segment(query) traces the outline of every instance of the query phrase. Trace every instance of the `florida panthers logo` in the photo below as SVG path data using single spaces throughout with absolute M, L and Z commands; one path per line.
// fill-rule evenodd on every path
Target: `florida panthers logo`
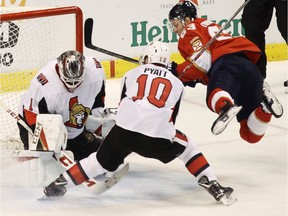
M 77 95 L 76 97 L 71 98 L 69 102 L 69 121 L 65 122 L 65 125 L 70 127 L 77 128 L 82 128 L 84 125 L 88 116 L 90 113 L 90 108 L 86 107 L 85 107 L 81 104 L 79 104 Z

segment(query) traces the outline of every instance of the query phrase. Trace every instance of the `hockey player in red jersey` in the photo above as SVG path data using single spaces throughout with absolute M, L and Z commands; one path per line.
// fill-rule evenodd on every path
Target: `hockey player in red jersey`
M 184 84 L 193 87 L 199 82 L 207 86 L 206 102 L 209 109 L 220 115 L 213 124 L 211 129 L 213 134 L 220 134 L 227 126 L 232 119 L 237 115 L 237 120 L 240 124 L 240 137 L 250 143 L 255 143 L 261 140 L 264 135 L 273 114 L 277 118 L 281 117 L 283 113 L 283 108 L 265 81 L 263 85 L 263 79 L 256 65 L 257 62 L 262 54 L 258 47 L 244 37 L 232 37 L 229 33 L 224 30 L 199 57 L 197 55 L 208 42 L 220 31 L 221 27 L 215 23 L 205 19 L 197 17 L 197 11 L 194 5 L 189 1 L 185 1 L 175 5 L 169 12 L 169 19 L 174 32 L 179 34 L 178 49 L 185 61 L 177 65 L 174 61 L 170 66 L 171 71 L 180 78 Z
M 114 172 L 124 161 L 124 160 L 130 153 L 135 152 L 143 157 L 157 159 L 164 163 L 168 163 L 176 158 L 182 160 L 189 172 L 198 179 L 199 185 L 205 188 L 217 201 L 221 201 L 225 204 L 232 204 L 236 199 L 232 197 L 233 188 L 227 187 L 222 187 L 217 181 L 216 177 L 204 155 L 196 147 L 193 141 L 174 127 L 184 89 L 182 82 L 169 71 L 165 68 L 169 60 L 168 44 L 157 41 L 154 41 L 145 48 L 143 55 L 140 59 L 141 66 L 138 67 L 126 73 L 122 80 L 121 100 L 119 105 L 117 114 L 115 120 L 117 122 L 105 138 L 98 151 L 92 154 L 87 158 L 82 160 L 75 166 L 67 171 L 44 189 L 44 193 L 48 196 L 62 196 L 66 193 L 66 189 L 79 184 L 85 181 L 90 177 L 97 176 L 107 172 Z
M 60 114 L 63 119 L 63 124 L 66 126 L 68 133 L 67 149 L 73 152 L 75 160 L 79 160 L 88 156 L 98 149 L 101 139 L 93 133 L 97 128 L 101 128 L 105 114 L 104 105 L 106 76 L 101 65 L 95 58 L 89 57 L 84 57 L 80 52 L 71 50 L 63 53 L 58 58 L 51 61 L 38 71 L 36 75 L 32 80 L 29 88 L 22 97 L 19 112 L 19 117 L 25 121 L 34 131 L 37 114 Z M 28 132 L 23 126 L 19 124 L 20 132 L 20 136 L 25 150 L 29 149 Z M 39 144 L 37 150 L 41 150 L 41 145 Z M 108 122 L 112 119 L 106 119 Z

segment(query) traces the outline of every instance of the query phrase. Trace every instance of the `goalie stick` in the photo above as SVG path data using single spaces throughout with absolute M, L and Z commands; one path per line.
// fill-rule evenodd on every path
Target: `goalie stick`
M 112 187 L 118 182 L 128 173 L 129 169 L 129 165 L 128 163 L 119 169 L 120 170 L 115 171 L 111 178 L 107 178 L 104 182 L 97 181 L 93 178 L 91 178 L 82 184 L 89 189 L 90 192 L 97 195 L 104 192 Z M 40 151 L 36 151 L 36 147 L 35 145 L 35 149 L 31 150 L 31 157 L 45 155 L 45 157 L 49 156 L 51 153 L 51 155 L 55 160 L 59 162 L 62 167 L 66 170 L 76 165 L 76 163 L 68 154 L 63 151 L 58 152 L 58 153 L 47 150 L 42 152 L 48 153 L 46 154 L 42 154 L 38 152 Z M 0 106 L 11 116 L 29 132 L 33 137 L 33 140 L 39 140 L 40 132 L 36 133 L 38 134 L 33 133 L 32 129 L 15 113 L 10 109 L 0 100 Z M 34 156 L 32 156 L 32 152 L 36 152 Z M 5 155 L 9 154 L 7 151 Z
M 30 127 L 20 118 L 19 118 L 17 114 L 13 112 L 10 108 L 7 107 L 5 103 L 3 103 L 0 99 L 0 106 L 12 117 L 20 124 L 31 134 L 33 135 L 33 133 Z M 33 150 L 36 150 L 37 143 L 37 141 L 35 145 L 35 142 L 32 142 L 32 145 L 28 147 Z M 39 136 L 35 136 L 35 139 L 39 140 Z
M 49 151 L 38 151 L 20 150 L 1 150 L 1 158 L 27 158 L 31 159 L 36 158 L 41 158 L 44 160 L 48 160 L 52 158 L 54 153 L 55 152 Z
M 185 75 L 186 73 L 192 66 L 195 62 L 208 48 L 216 39 L 228 26 L 231 22 L 239 13 L 251 0 L 248 0 L 244 2 L 232 16 L 225 24 L 220 30 L 220 31 L 215 34 L 207 43 L 199 52 L 191 61 L 190 63 L 183 71 L 178 77 L 179 79 Z
M 85 46 L 90 49 L 106 54 L 123 60 L 127 61 L 132 63 L 139 64 L 139 61 L 135 59 L 119 54 L 102 48 L 96 46 L 92 44 L 92 40 L 93 24 L 93 20 L 92 18 L 88 18 L 85 22 L 84 32 L 84 36 Z

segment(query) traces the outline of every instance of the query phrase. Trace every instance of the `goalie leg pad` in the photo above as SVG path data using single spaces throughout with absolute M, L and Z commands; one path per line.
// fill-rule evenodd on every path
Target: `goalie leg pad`
M 35 187 L 40 187 L 47 185 L 62 173 L 66 171 L 61 164 L 52 157 L 53 152 L 34 151 L 24 150 L 10 150 L 9 152 L 7 151 L 3 154 L 1 154 L 1 173 L 4 175 L 1 175 L 1 186 L 13 186 L 22 187 L 26 186 Z M 65 151 L 65 153 L 73 158 L 73 153 L 69 151 Z M 22 176 L 22 178 L 15 178 L 15 172 L 18 176 Z

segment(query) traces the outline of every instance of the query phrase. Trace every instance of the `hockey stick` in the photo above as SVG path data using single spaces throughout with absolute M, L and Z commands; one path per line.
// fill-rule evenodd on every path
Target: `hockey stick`
M 17 114 L 13 112 L 10 108 L 7 107 L 5 103 L 3 103 L 0 99 L 0 105 L 7 113 L 21 124 L 29 133 L 33 134 L 33 133 L 30 127 L 20 118 L 19 118 Z
M 93 178 L 90 179 L 83 183 L 82 184 L 86 187 L 94 194 L 99 194 L 104 192 L 114 186 L 123 177 L 128 173 L 129 169 L 129 165 L 127 162 L 125 165 L 118 170 L 114 172 L 114 173 L 111 178 L 106 178 L 108 179 L 102 182 L 97 181 Z M 63 151 L 58 152 L 58 153 L 50 151 L 45 150 L 41 152 L 49 152 L 53 153 L 51 155 L 55 160 L 59 162 L 62 167 L 66 170 L 67 170 L 76 165 L 76 163 L 68 154 Z M 34 141 L 34 137 L 38 135 L 34 133 L 33 133 L 32 129 L 15 113 L 10 109 L 0 100 L 0 106 L 11 116 L 20 124 L 32 135 L 33 135 L 33 139 Z M 40 132 L 38 133 L 39 135 L 38 136 L 40 136 Z M 37 141 L 37 143 L 39 139 L 38 137 Z M 38 154 L 39 156 L 42 154 Z M 40 198 L 41 199 L 44 197 Z
M 195 62 L 208 48 L 216 39 L 228 26 L 231 22 L 239 13 L 251 0 L 248 0 L 244 2 L 232 16 L 225 24 L 220 30 L 220 31 L 211 38 L 207 43 L 199 52 L 191 61 L 190 63 L 183 71 L 178 77 L 180 79 L 183 75 L 187 74 L 186 73 L 192 66 Z
M 139 64 L 139 61 L 135 59 L 119 54 L 105 49 L 103 49 L 92 44 L 92 40 L 93 24 L 93 20 L 92 18 L 88 18 L 85 22 L 84 32 L 85 46 L 90 49 L 106 54 L 123 60 L 127 61 L 132 63 Z
M 39 132 L 38 129 L 36 134 L 35 132 L 35 136 L 31 128 L 20 118 L 19 118 L 17 114 L 13 112 L 10 108 L 7 107 L 5 103 L 3 103 L 0 99 L 0 106 L 12 117 L 21 125 L 33 136 L 32 141 L 29 145 L 29 149 L 32 150 L 36 150 L 38 141 L 40 136 L 40 133 L 37 132 Z

